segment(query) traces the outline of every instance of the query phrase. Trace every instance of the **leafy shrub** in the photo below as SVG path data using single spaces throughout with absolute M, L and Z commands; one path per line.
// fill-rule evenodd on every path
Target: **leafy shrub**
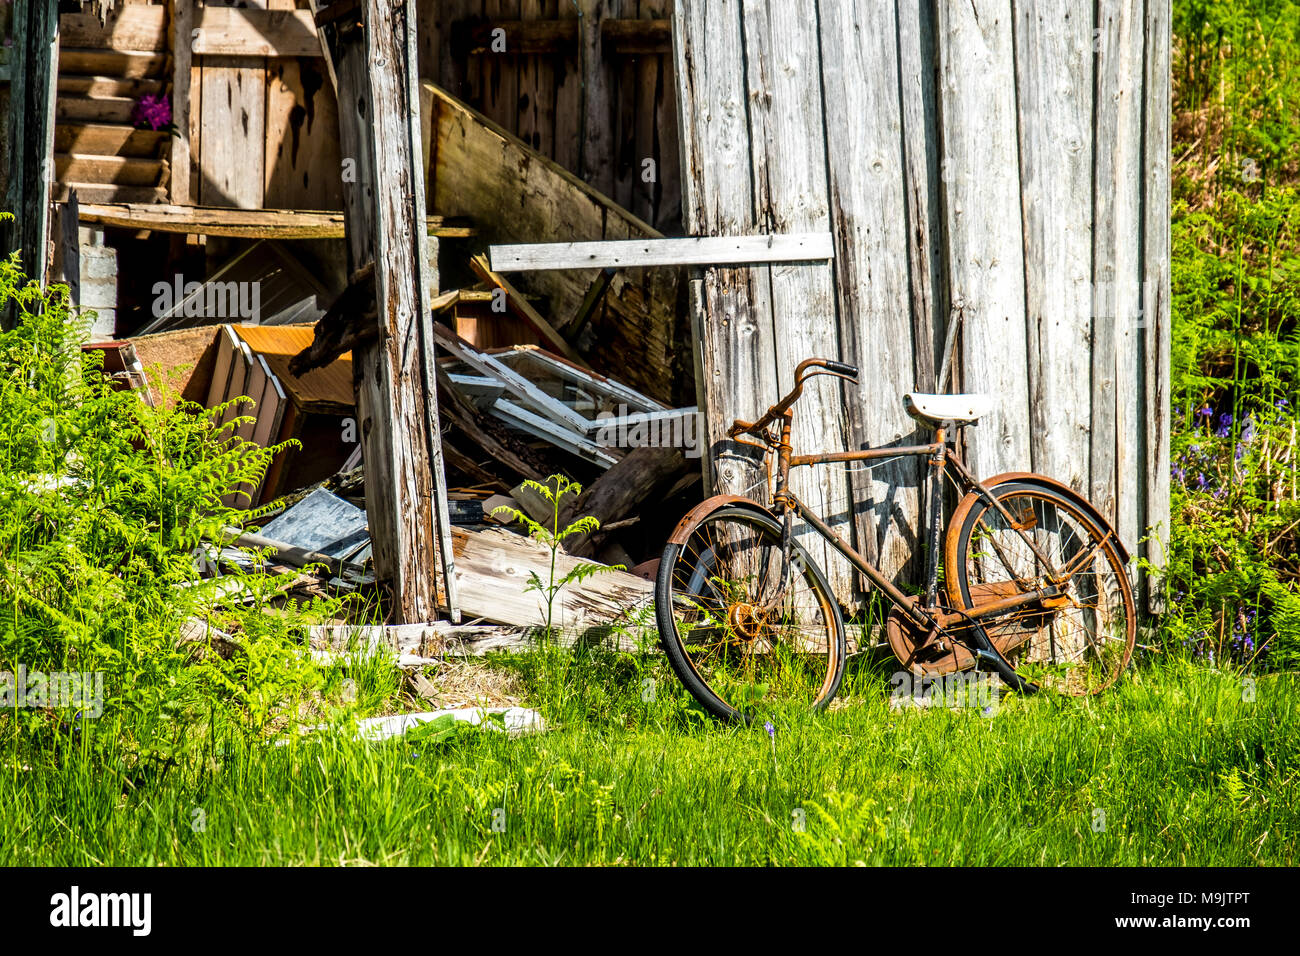
M 288 714 L 318 683 L 317 671 L 293 638 L 296 616 L 263 614 L 275 594 L 276 577 L 230 569 L 222 577 L 203 579 L 199 571 L 206 541 L 219 540 L 224 526 L 246 522 L 251 513 L 226 506 L 222 500 L 243 485 L 257 486 L 275 450 L 240 441 L 233 433 L 244 417 L 219 426 L 225 407 L 208 411 L 183 401 L 151 407 L 132 391 L 117 390 L 101 370 L 102 357 L 81 351 L 65 289 L 27 283 L 16 255 L 0 263 L 0 305 L 15 304 L 18 323 L 0 334 L 0 671 L 103 672 L 103 719 L 137 752 L 174 753 L 194 727 L 218 722 L 255 733 Z M 62 732 L 69 712 L 11 711 L 9 717 L 34 732 Z M 215 588 L 234 581 L 250 593 L 250 603 L 237 612 L 214 612 Z M 229 641 L 181 638 L 183 624 L 196 617 L 231 635 Z

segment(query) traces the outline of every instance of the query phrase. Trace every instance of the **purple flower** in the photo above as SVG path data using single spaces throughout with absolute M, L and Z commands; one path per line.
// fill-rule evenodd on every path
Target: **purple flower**
M 1213 413 L 1212 409 L 1208 405 L 1196 411 L 1196 415 L 1207 418 L 1209 418 Z
M 764 728 L 770 738 L 774 740 L 776 732 L 776 729 L 770 721 L 764 723 Z
M 1224 438 L 1230 434 L 1233 417 L 1230 413 L 1222 413 L 1218 419 L 1218 424 L 1214 431 L 1215 437 Z
M 1275 404 L 1275 407 L 1279 410 L 1289 407 L 1289 403 L 1287 399 L 1283 398 L 1279 398 Z
M 161 95 L 145 94 L 136 103 L 132 115 L 133 123 L 137 126 L 142 127 L 146 126 L 153 130 L 158 130 L 167 127 L 172 122 L 172 114 L 170 102 L 166 94 Z
M 1179 465 L 1175 464 L 1171 470 L 1172 476 L 1180 482 L 1185 482 L 1185 469 Z

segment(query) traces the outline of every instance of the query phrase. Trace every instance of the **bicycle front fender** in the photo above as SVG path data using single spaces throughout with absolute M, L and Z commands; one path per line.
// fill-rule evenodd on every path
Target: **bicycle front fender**
M 780 520 L 772 510 L 749 498 L 738 495 L 721 494 L 710 497 L 696 506 L 683 517 L 668 540 L 670 544 L 684 545 L 692 532 L 701 520 L 710 513 L 720 508 L 729 506 L 746 508 L 762 514 L 779 522 Z

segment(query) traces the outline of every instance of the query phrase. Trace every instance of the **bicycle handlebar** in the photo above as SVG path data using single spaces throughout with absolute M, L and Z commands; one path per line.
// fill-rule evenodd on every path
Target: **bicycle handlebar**
M 737 419 L 727 433 L 733 438 L 746 433 L 768 440 L 767 428 L 774 421 L 785 414 L 800 397 L 805 383 L 808 379 L 817 375 L 826 374 L 852 381 L 856 381 L 859 371 L 858 367 L 842 362 L 819 358 L 809 358 L 800 363 L 795 370 L 795 386 L 790 392 L 770 408 L 756 421 L 752 423 Z

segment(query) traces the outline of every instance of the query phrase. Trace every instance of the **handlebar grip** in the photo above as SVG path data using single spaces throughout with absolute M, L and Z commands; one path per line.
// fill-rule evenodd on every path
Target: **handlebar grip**
M 859 371 L 858 367 L 842 362 L 828 360 L 824 367 L 829 371 L 839 374 L 855 378 L 859 375 Z

